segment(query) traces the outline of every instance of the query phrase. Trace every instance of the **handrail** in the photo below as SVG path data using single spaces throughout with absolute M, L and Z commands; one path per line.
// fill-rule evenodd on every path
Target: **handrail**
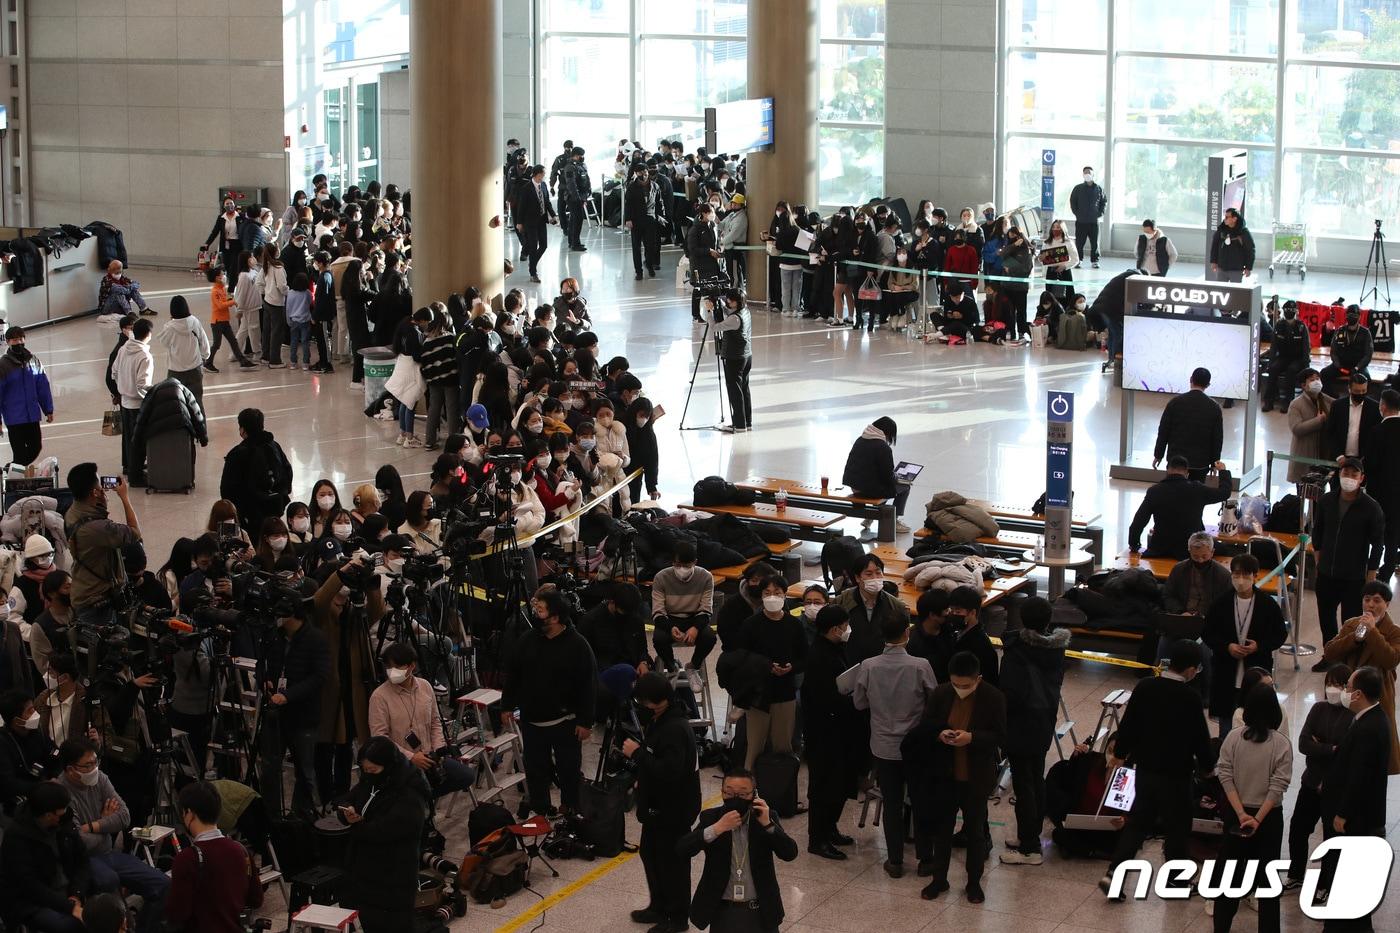
M 524 537 L 518 537 L 516 543 L 518 547 L 525 547 L 548 535 L 607 501 L 613 495 L 641 475 L 644 471 L 640 467 L 619 482 L 573 512 Z M 478 560 L 495 554 L 506 547 L 505 543 L 493 543 L 484 552 L 470 556 L 472 560 Z

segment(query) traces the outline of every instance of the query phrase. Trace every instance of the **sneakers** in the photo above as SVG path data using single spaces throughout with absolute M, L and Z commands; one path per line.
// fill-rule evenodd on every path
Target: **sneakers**
M 270 362 L 266 365 L 268 369 L 282 369 L 287 368 L 287 364 L 280 362 Z
M 1098 882 L 1098 886 L 1103 893 L 1108 896 L 1112 886 L 1112 876 L 1106 873 Z M 1120 902 L 1124 901 L 1126 896 L 1121 891 L 1116 898 L 1109 898 Z M 1208 904 L 1213 903 L 1208 901 Z
M 140 309 L 140 316 L 156 316 L 157 312 L 148 306 L 147 307 Z
M 845 322 L 834 318 L 835 317 L 827 319 L 826 325 L 830 327 L 842 327 L 846 326 Z
M 685 668 L 685 674 L 690 690 L 695 694 L 699 694 L 703 692 L 703 678 L 701 672 L 694 668 Z
M 414 448 L 420 449 L 424 447 L 424 443 L 415 435 L 410 434 L 410 435 L 405 436 L 402 446 L 407 449 Z
M 239 363 L 239 368 L 242 370 L 253 370 L 261 368 L 259 364 L 251 360 L 246 360 L 246 359 Z
M 1033 865 L 1037 866 L 1043 864 L 1043 857 L 1041 852 L 1025 853 L 1015 849 L 1011 849 L 1000 854 L 999 859 L 1002 864 L 1013 865 Z
M 206 361 L 202 367 L 204 371 L 214 374 L 218 374 L 220 371 L 212 362 Z
M 405 439 L 406 435 L 401 432 L 397 436 L 395 442 L 395 446 L 403 446 Z
M 912 529 L 906 523 L 901 520 L 896 520 L 896 529 L 897 533 L 902 534 L 910 533 Z

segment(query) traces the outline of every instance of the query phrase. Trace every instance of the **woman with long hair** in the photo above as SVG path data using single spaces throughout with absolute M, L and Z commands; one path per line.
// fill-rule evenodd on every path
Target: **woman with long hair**
M 308 503 L 311 516 L 311 533 L 313 537 L 320 538 L 330 534 L 330 525 L 332 517 L 341 510 L 341 504 L 336 486 L 330 479 L 322 478 L 314 483 Z
M 268 244 L 263 250 L 259 274 L 259 280 L 262 291 L 262 313 L 261 330 L 265 336 L 262 357 L 268 368 L 285 368 L 281 359 L 281 349 L 287 339 L 288 333 L 285 306 L 288 289 L 288 277 L 274 244 Z

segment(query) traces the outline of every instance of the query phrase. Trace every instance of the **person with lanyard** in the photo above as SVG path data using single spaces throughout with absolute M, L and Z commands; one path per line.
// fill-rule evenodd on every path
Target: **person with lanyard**
M 1232 592 L 1217 599 L 1207 611 L 1201 639 L 1212 650 L 1211 666 L 1210 713 L 1219 720 L 1221 737 L 1228 733 L 1245 669 L 1256 666 L 1268 672 L 1273 670 L 1273 654 L 1286 640 L 1286 626 L 1279 605 L 1255 585 L 1260 563 L 1252 554 L 1241 554 L 1231 560 Z
M 425 774 L 436 797 L 472 786 L 476 770 L 455 757 L 437 755 L 447 745 L 432 683 L 416 675 L 418 656 L 413 646 L 405 642 L 396 642 L 385 649 L 382 658 L 385 666 L 386 680 L 378 686 L 369 698 L 369 729 L 372 736 L 386 736 L 393 742 L 412 766 Z
M 689 859 L 704 850 L 705 864 L 690 905 L 690 921 L 701 929 L 708 928 L 713 933 L 775 933 L 783 923 L 784 911 L 773 857 L 792 862 L 798 856 L 798 845 L 783 829 L 764 800 L 756 795 L 756 780 L 750 772 L 737 769 L 726 774 L 721 785 L 722 805 L 701 812 L 697 826 L 679 841 L 678 851 Z
M 189 933 L 236 933 L 243 929 L 241 917 L 244 911 L 261 907 L 264 895 L 258 872 L 247 849 L 240 843 L 225 836 L 217 825 L 223 803 L 217 788 L 209 782 L 201 781 L 184 786 L 178 794 L 177 807 L 181 824 L 191 842 L 179 851 L 172 862 L 170 891 L 165 903 L 165 918 L 172 929 Z

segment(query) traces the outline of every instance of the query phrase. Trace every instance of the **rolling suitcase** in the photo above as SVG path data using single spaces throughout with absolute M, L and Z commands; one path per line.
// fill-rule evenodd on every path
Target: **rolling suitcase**
M 194 487 L 195 446 L 193 438 L 186 432 L 177 430 L 156 435 L 148 440 L 146 455 L 146 492 L 176 492 L 191 493 Z

